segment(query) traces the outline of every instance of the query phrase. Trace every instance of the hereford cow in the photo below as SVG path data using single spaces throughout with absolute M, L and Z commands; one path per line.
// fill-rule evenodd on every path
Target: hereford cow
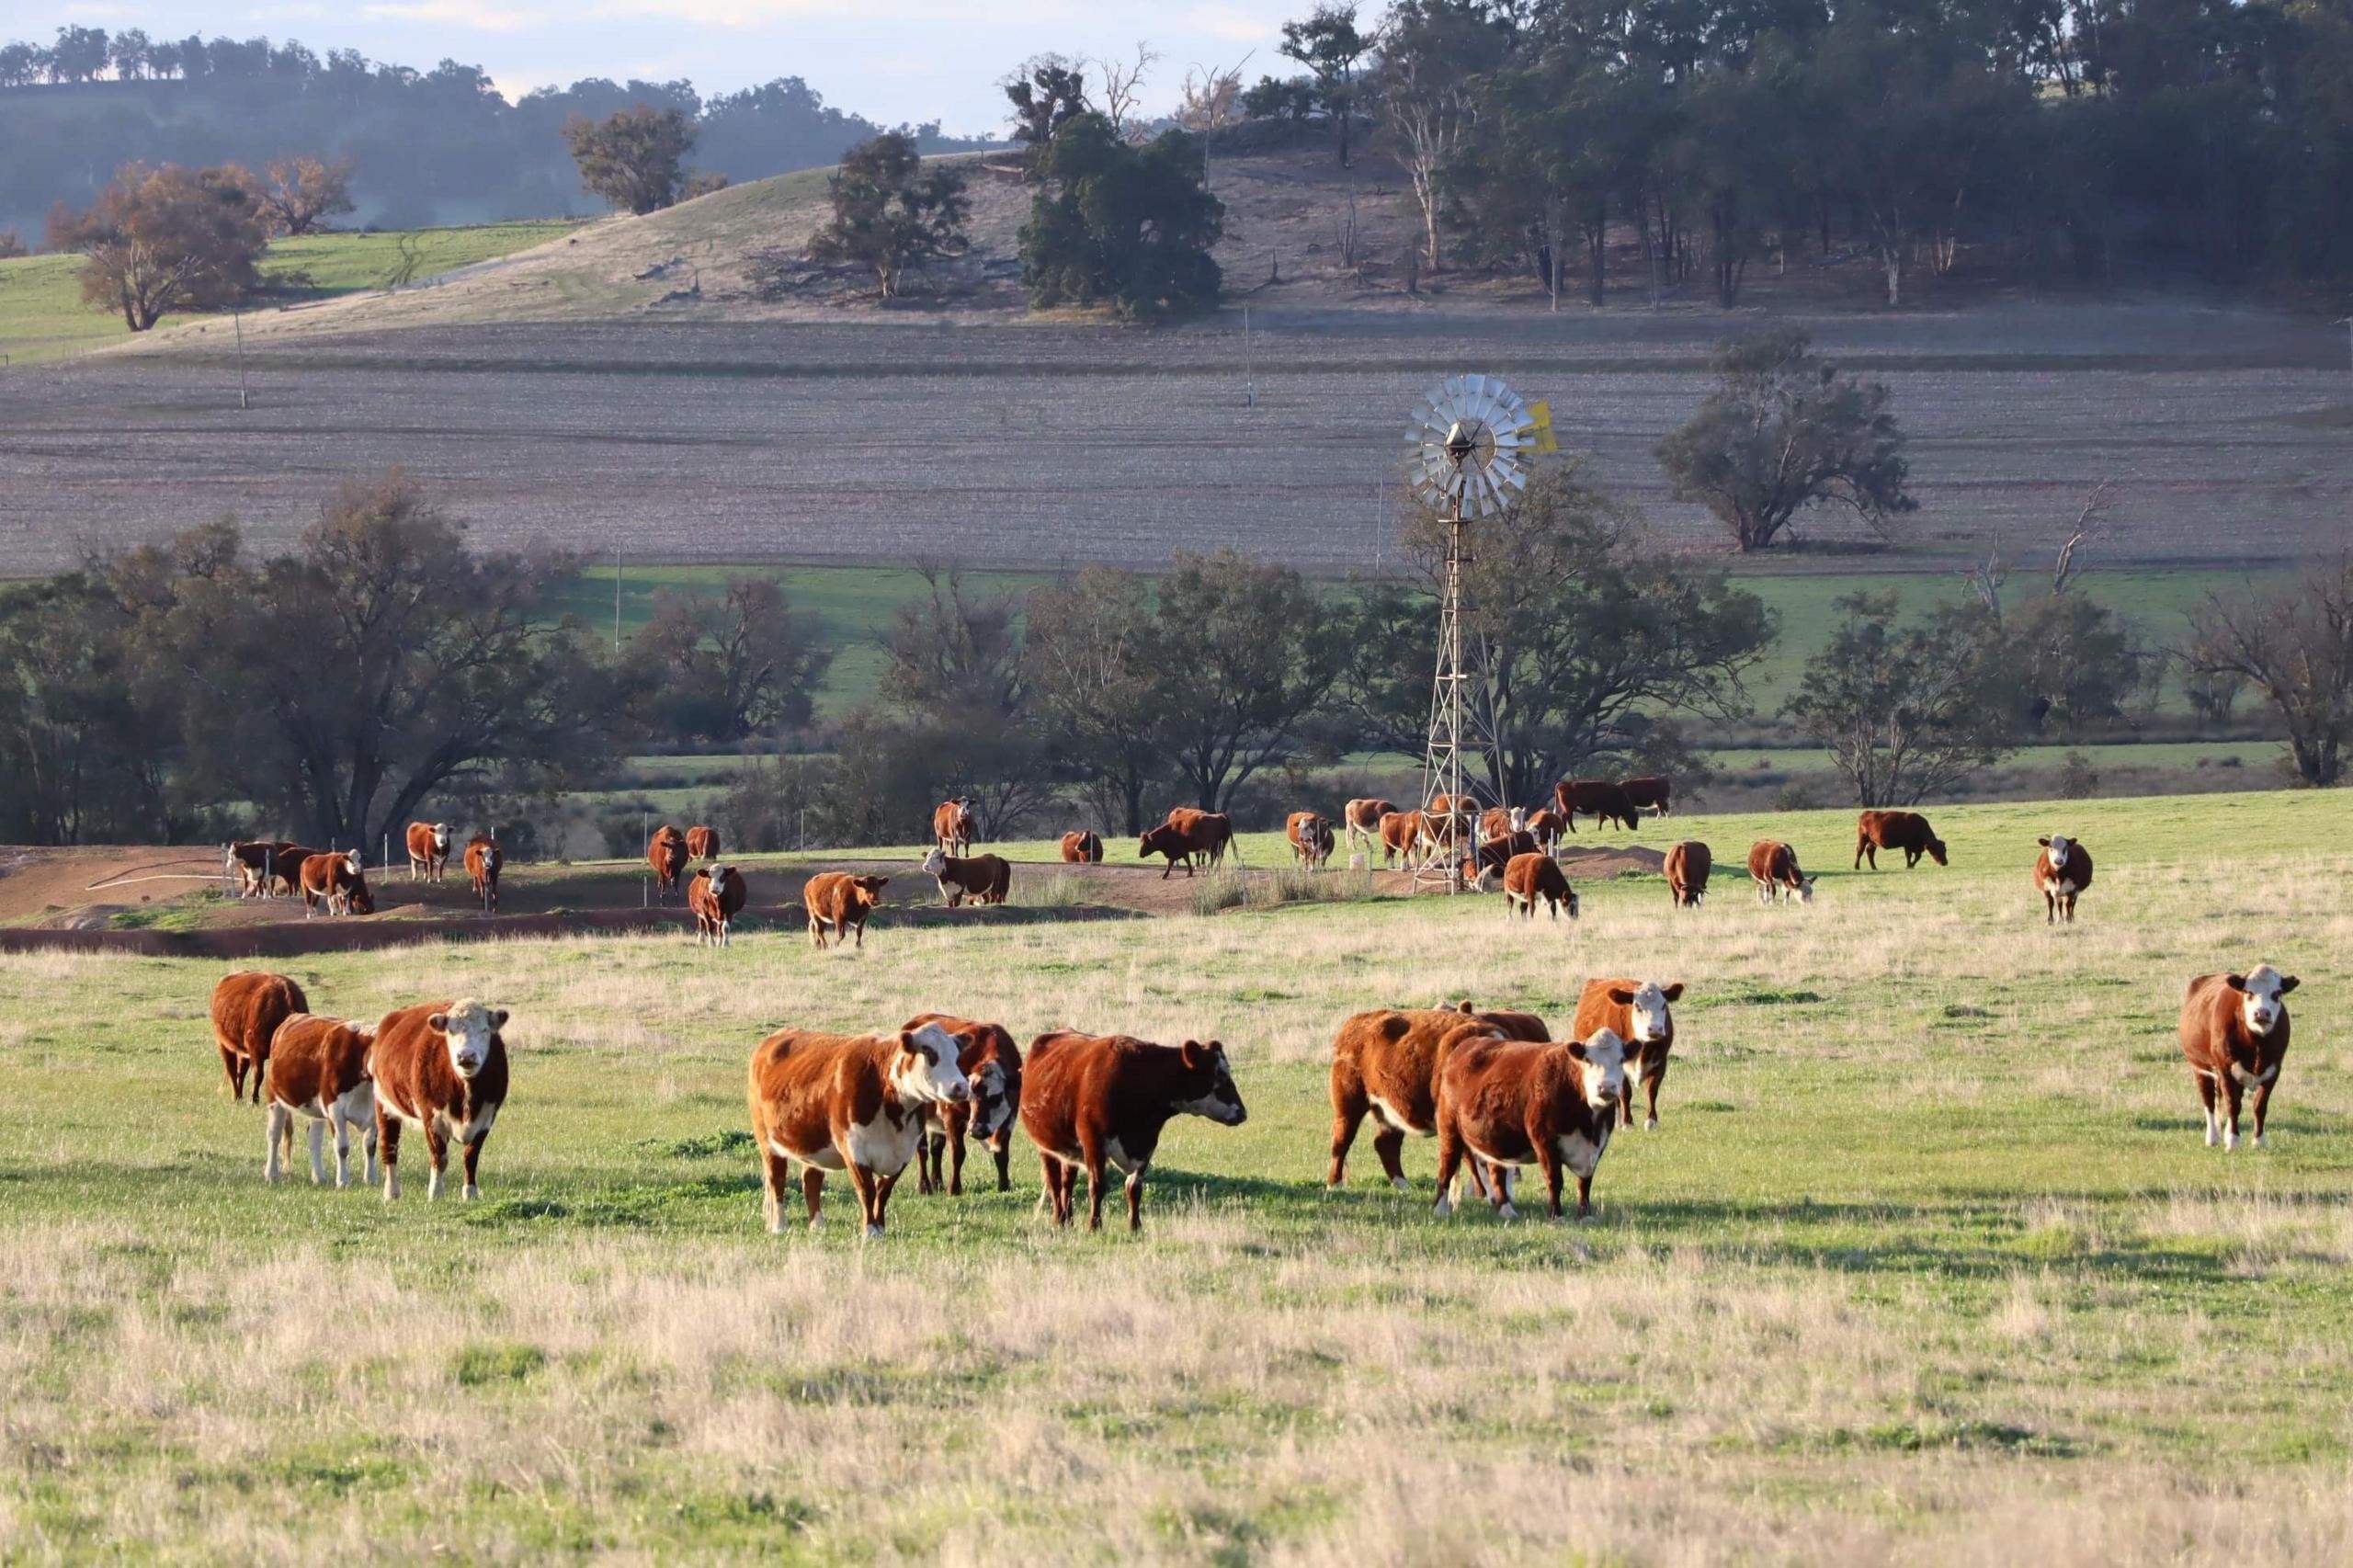
M 1486 809 L 1480 819 L 1480 837 L 1483 840 L 1492 840 L 1527 830 L 1527 813 L 1523 807 L 1497 807 Z
M 210 1013 L 215 1040 L 233 1101 L 243 1101 L 247 1070 L 253 1073 L 254 1104 L 260 1105 L 274 1031 L 287 1017 L 308 1011 L 307 998 L 301 985 L 289 976 L 261 971 L 239 971 L 222 977 L 212 992 Z
M 498 908 L 500 875 L 503 869 L 503 850 L 493 836 L 478 834 L 471 838 L 465 849 L 463 862 L 475 896 L 486 912 L 494 914 Z
M 1103 860 L 1103 846 L 1101 838 L 1092 831 L 1081 830 L 1063 834 L 1060 842 L 1060 852 L 1063 862 L 1095 864 Z
M 1860 869 L 1868 855 L 1871 868 L 1876 870 L 1876 854 L 1881 848 L 1904 851 L 1907 869 L 1915 866 L 1925 853 L 1940 867 L 1948 865 L 1946 843 L 1936 836 L 1924 815 L 1906 811 L 1864 811 L 1859 816 L 1855 869 Z
M 712 826 L 698 824 L 686 829 L 686 839 L 689 858 L 700 860 L 714 860 L 722 854 L 722 837 L 718 830 Z
M 369 1062 L 375 1084 L 376 1115 L 386 1202 L 399 1198 L 397 1165 L 400 1135 L 404 1125 L 420 1128 L 426 1141 L 431 1169 L 427 1199 L 440 1197 L 450 1141 L 460 1145 L 466 1200 L 480 1197 L 478 1158 L 509 1088 L 509 1062 L 501 1030 L 510 1013 L 472 999 L 420 1004 L 386 1014 L 378 1027 Z
M 1170 809 L 1165 824 L 1176 828 L 1185 838 L 1198 846 L 1195 851 L 1212 868 L 1220 866 L 1233 839 L 1233 831 L 1230 814 L 1178 805 Z
M 2290 1038 L 2290 1021 L 2284 999 L 2300 983 L 2266 962 L 2245 973 L 2206 974 L 2190 981 L 2179 1017 L 2179 1041 L 2198 1085 L 2205 1114 L 2205 1142 L 2210 1148 L 2221 1141 L 2228 1151 L 2237 1149 L 2244 1091 L 2253 1087 L 2253 1142 L 2263 1148 L 2268 1103 L 2277 1083 Z
M 936 846 L 944 853 L 960 857 L 968 855 L 974 836 L 974 818 L 970 797 L 960 797 L 941 803 L 934 809 L 933 835 Z
M 1212 866 L 1222 854 L 1224 841 L 1231 836 L 1230 820 L 1223 815 L 1192 812 L 1181 821 L 1172 820 L 1144 832 L 1139 838 L 1138 858 L 1142 859 L 1157 854 L 1166 858 L 1162 880 L 1167 880 L 1177 863 L 1185 864 L 1189 878 L 1194 875 L 1196 857 Z
M 830 926 L 837 942 L 856 933 L 856 946 L 862 948 L 863 930 L 869 915 L 879 905 L 881 890 L 891 879 L 883 876 L 858 876 L 838 872 L 822 872 L 812 877 L 803 884 L 802 898 L 808 916 L 808 928 L 813 943 L 822 950 L 825 946 L 825 929 Z
M 1424 848 L 1428 840 L 1424 816 L 1420 812 L 1392 812 L 1381 816 L 1378 828 L 1384 867 L 1390 866 L 1393 857 L 1407 869 L 1413 869 L 1416 851 Z
M 649 841 L 646 855 L 657 884 L 657 898 L 664 902 L 677 892 L 679 877 L 690 858 L 685 835 L 674 825 L 665 824 L 656 830 Z
M 1671 1006 L 1684 991 L 1681 982 L 1661 986 L 1657 983 L 1620 977 L 1587 981 L 1580 999 L 1571 1031 L 1575 1038 L 1590 1039 L 1605 1028 L 1625 1042 L 1624 1077 L 1619 1125 L 1632 1126 L 1631 1099 L 1635 1082 L 1639 1078 L 1646 1096 L 1645 1131 L 1657 1127 L 1657 1098 L 1676 1035 Z
M 1090 1186 L 1089 1230 L 1100 1230 L 1107 1165 L 1123 1172 L 1131 1231 L 1139 1231 L 1143 1183 L 1165 1123 L 1178 1114 L 1199 1115 L 1224 1126 L 1240 1126 L 1247 1116 L 1221 1043 L 1190 1040 L 1174 1048 L 1123 1036 L 1099 1037 L 1061 1030 L 1034 1039 L 1026 1057 L 1021 1125 L 1040 1152 L 1045 1188 L 1040 1204 L 1050 1204 L 1058 1226 L 1073 1222 L 1076 1176 L 1083 1166 Z
M 1548 855 L 1556 855 L 1564 826 L 1561 814 L 1549 806 L 1527 813 L 1523 827 L 1537 842 L 1540 848 Z
M 1503 1219 L 1516 1218 L 1511 1173 L 1529 1163 L 1537 1164 L 1545 1180 L 1551 1218 L 1562 1218 L 1562 1171 L 1564 1165 L 1577 1176 L 1577 1219 L 1591 1218 L 1591 1181 L 1609 1140 L 1624 1089 L 1624 1042 L 1604 1028 L 1583 1041 L 1524 1042 L 1488 1037 L 1462 1041 L 1450 1051 L 1438 1074 L 1436 1106 L 1439 1143 L 1437 1214 L 1452 1213 L 1454 1178 L 1467 1157 L 1490 1168 L 1489 1198 Z
M 2092 858 L 2081 843 L 2058 835 L 2038 839 L 2042 847 L 2032 872 L 2034 887 L 2046 900 L 2046 924 L 2052 924 L 2063 916 L 2067 923 L 2074 923 L 2077 896 L 2092 883 L 2094 869 Z
M 1624 789 L 1615 781 L 1597 779 L 1562 779 L 1554 786 L 1554 803 L 1568 832 L 1574 833 L 1574 818 L 1580 811 L 1593 816 L 1597 824 L 1614 820 L 1630 829 L 1639 828 L 1639 813 Z
M 298 846 L 282 841 L 245 841 L 224 845 L 224 872 L 233 881 L 241 898 L 274 897 L 282 882 L 290 892 L 294 885 L 278 870 L 280 858 Z M 299 858 L 292 863 L 299 872 Z M 300 852 L 307 858 L 307 849 Z
M 1382 817 L 1394 813 L 1397 808 L 1389 801 L 1378 798 L 1358 798 L 1346 801 L 1343 811 L 1343 829 L 1349 854 L 1353 857 L 1359 839 L 1365 844 L 1369 858 L 1370 850 L 1380 843 L 1380 824 Z
M 920 1194 L 944 1190 L 951 1197 L 961 1196 L 968 1138 L 989 1148 L 995 1161 L 998 1192 L 1010 1192 L 1009 1167 L 1012 1131 L 1020 1106 L 1022 1058 L 1011 1034 L 1000 1025 L 926 1013 L 902 1025 L 906 1031 L 935 1024 L 959 1040 L 958 1064 L 970 1085 L 969 1101 L 922 1108 L 929 1131 L 916 1150 Z M 943 1157 L 948 1161 L 944 1184 L 942 1177 Z
M 1663 869 L 1669 887 L 1673 903 L 1679 908 L 1697 908 L 1703 904 L 1712 868 L 1711 852 L 1707 845 L 1699 841 L 1681 841 L 1669 847 L 1664 859 Z
M 958 908 L 968 895 L 980 904 L 1003 904 L 1009 888 L 1010 865 L 994 853 L 964 859 L 949 856 L 935 846 L 921 863 L 922 871 L 934 877 L 949 908 Z
M 1579 915 L 1579 900 L 1555 859 L 1540 851 L 1518 854 L 1507 862 L 1502 874 L 1507 916 L 1518 912 L 1532 922 L 1536 903 L 1540 899 L 1547 904 L 1549 918 L 1557 922 L 1563 906 L 1574 922 Z
M 1671 814 L 1671 779 L 1663 776 L 1641 776 L 1618 780 L 1629 802 L 1638 810 L 1650 810 L 1662 817 Z
M 1782 841 L 1762 840 L 1754 843 L 1748 858 L 1748 871 L 1756 886 L 1760 903 L 1777 903 L 1785 896 L 1794 896 L 1801 904 L 1812 903 L 1816 878 L 1802 874 L 1792 847 Z
M 1499 881 L 1511 860 L 1521 855 L 1541 853 L 1534 836 L 1523 830 L 1486 840 L 1461 863 L 1461 874 L 1465 884 L 1486 891 L 1491 876 Z
M 450 833 L 447 824 L 416 822 L 407 826 L 405 839 L 409 874 L 412 881 L 426 880 L 437 881 L 442 881 L 450 848 Z
M 722 948 L 732 947 L 732 919 L 744 908 L 748 895 L 745 879 L 736 869 L 720 863 L 695 873 L 687 889 L 687 903 L 697 922 L 698 946 L 707 943 Z
M 763 1039 L 751 1056 L 746 1091 L 753 1131 L 761 1161 L 767 1230 L 780 1234 L 789 1167 L 798 1164 L 810 1228 L 820 1227 L 822 1189 L 828 1171 L 845 1171 L 860 1202 L 865 1238 L 881 1237 L 891 1191 L 924 1137 L 926 1108 L 965 1103 L 972 1090 L 959 1064 L 960 1042 L 948 1030 L 930 1024 L 888 1035 L 845 1036 L 787 1028 Z
M 312 855 L 302 860 L 298 877 L 307 919 L 322 910 L 329 916 L 373 914 L 372 899 L 364 876 L 364 863 L 358 849 L 347 852 Z
M 377 1178 L 378 1135 L 369 1058 L 375 1036 L 374 1026 L 297 1013 L 281 1023 L 274 1035 L 267 1073 L 265 1181 L 274 1184 L 290 1159 L 296 1118 L 306 1119 L 313 1185 L 324 1184 L 323 1140 L 331 1124 L 335 1141 L 335 1187 L 347 1188 L 352 1129 L 361 1128 L 365 1150 L 363 1180 L 371 1186 Z
M 1302 866 L 1311 869 L 1327 866 L 1336 846 L 1332 824 L 1319 813 L 1302 811 L 1290 813 L 1286 822 L 1286 838 L 1294 855 Z
M 1459 1040 L 1490 1035 L 1508 1039 L 1540 1040 L 1550 1037 L 1542 1019 L 1518 1012 L 1474 1011 L 1466 999 L 1450 1009 L 1380 1009 L 1356 1014 L 1343 1022 L 1335 1040 L 1329 1086 L 1334 1116 L 1327 1187 L 1337 1189 L 1344 1184 L 1347 1155 L 1366 1116 L 1375 1118 L 1374 1150 L 1391 1184 L 1400 1191 L 1410 1190 L 1401 1165 L 1406 1135 L 1427 1137 L 1435 1134 L 1434 1071 Z

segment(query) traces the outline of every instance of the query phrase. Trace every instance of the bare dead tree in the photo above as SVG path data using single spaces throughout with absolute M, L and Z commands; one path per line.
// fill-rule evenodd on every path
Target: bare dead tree
M 1144 40 L 1138 40 L 1132 62 L 1124 62 L 1107 56 L 1088 61 L 1101 79 L 1100 106 L 1115 134 L 1124 140 L 1129 135 L 1129 123 L 1135 111 L 1142 84 L 1151 67 L 1162 58 Z
M 1250 56 L 1228 69 L 1219 70 L 1195 64 L 1189 68 L 1180 88 L 1180 100 L 1174 116 L 1180 127 L 1199 134 L 1208 134 L 1237 122 L 1242 119 L 1239 103 L 1243 86 L 1243 70 Z
M 2081 508 L 2073 532 L 2058 552 L 2053 571 L 2052 590 L 2054 595 L 2064 594 L 2084 571 L 2077 552 L 2101 531 L 2102 520 L 2113 496 L 2113 481 L 2102 481 L 2093 489 Z
M 2009 563 L 2002 556 L 2000 537 L 1997 531 L 1985 561 L 1971 567 L 1963 575 L 1997 624 L 2002 617 L 2001 592 L 2009 574 Z

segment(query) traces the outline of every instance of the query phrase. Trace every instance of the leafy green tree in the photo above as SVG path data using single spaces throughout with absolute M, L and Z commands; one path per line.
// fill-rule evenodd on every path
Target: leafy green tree
M 899 297 L 906 272 L 931 261 L 961 256 L 971 246 L 964 226 L 970 209 L 962 172 L 948 167 L 924 168 L 913 135 L 892 131 L 849 150 L 828 186 L 832 217 L 812 235 L 810 254 L 820 261 L 860 266 L 871 273 L 884 300 Z
M 1029 639 L 1033 679 L 1045 719 L 1067 764 L 1094 796 L 1102 819 L 1135 835 L 1143 829 L 1146 799 L 1169 772 L 1167 740 L 1160 710 L 1174 651 L 1166 646 L 1148 579 L 1131 572 L 1092 566 L 1069 580 L 1037 590 L 1029 603 Z
M 813 622 L 791 610 L 780 585 L 771 575 L 749 574 L 729 576 L 718 590 L 657 593 L 649 621 L 631 637 L 622 667 L 640 697 L 646 730 L 674 744 L 728 744 L 810 722 L 813 695 L 832 660 Z
M 1952 606 L 1926 621 L 1900 625 L 1901 596 L 1855 594 L 1836 601 L 1844 619 L 1829 642 L 1807 663 L 1799 693 L 1785 705 L 1784 713 L 1826 751 L 1860 807 L 1906 807 L 1946 793 L 2015 751 L 2012 724 L 2016 696 L 1982 615 Z
M 693 120 L 684 109 L 640 103 L 598 120 L 578 114 L 564 122 L 561 131 L 580 170 L 583 187 L 614 207 L 641 216 L 671 206 L 678 200 L 688 177 L 683 162 L 698 138 Z
M 1002 838 L 1045 809 L 1053 799 L 1058 769 L 1032 682 L 1032 664 L 1018 604 L 1008 596 L 972 594 L 955 568 L 919 567 L 928 591 L 898 606 L 886 644 L 887 663 L 881 684 L 881 696 L 904 721 L 938 738 L 939 796 L 970 796 L 983 837 Z
M 2304 783 L 2325 787 L 2343 781 L 2346 751 L 2353 744 L 2353 555 L 2341 555 L 2331 561 L 2308 563 L 2286 587 L 2212 594 L 2188 616 L 2191 637 L 2179 657 L 2189 673 L 2211 681 L 2237 677 L 2264 693 L 2287 729 L 2290 760 Z
M 259 285 L 257 261 L 268 240 L 249 173 L 232 165 L 198 171 L 176 165 L 154 167 L 134 164 L 121 167 L 90 209 L 78 214 L 60 207 L 49 220 L 49 244 L 54 251 L 82 254 L 81 289 L 85 302 L 119 312 L 132 333 L 147 331 L 168 312 L 224 307 Z
M 1337 159 L 1344 167 L 1351 159 L 1351 131 L 1358 89 L 1357 72 L 1361 60 L 1374 48 L 1375 39 L 1358 28 L 1357 6 L 1352 4 L 1319 4 L 1307 17 L 1282 23 L 1281 53 L 1305 66 L 1314 81 L 1320 100 L 1333 119 L 1337 133 Z
M 1211 251 L 1222 233 L 1224 206 L 1204 188 L 1199 145 L 1188 133 L 1171 130 L 1142 146 L 1131 146 L 1115 136 L 1102 116 L 1084 112 L 1063 124 L 1039 165 L 1040 184 L 1020 237 L 1020 256 L 1033 306 L 1103 305 L 1125 319 L 1153 319 L 1210 307 L 1218 300 L 1222 277 Z
M 1322 749 L 1309 731 L 1341 674 L 1345 653 L 1342 624 L 1316 590 L 1292 568 L 1225 551 L 1209 555 L 1180 553 L 1158 587 L 1155 611 L 1163 647 L 1175 651 L 1156 705 L 1175 770 L 1204 810 L 1224 811 L 1252 777 Z
M 1512 41 L 1510 28 L 1483 0 L 1396 0 L 1389 15 L 1379 62 L 1380 133 L 1406 167 L 1423 219 L 1427 261 L 1432 272 L 1441 268 L 1439 220 L 1447 181 L 1472 132 L 1481 103 L 1480 78 L 1501 65 Z
M 1014 139 L 1029 148 L 1034 156 L 1042 155 L 1069 119 L 1089 111 L 1083 64 L 1051 53 L 1036 56 L 1001 85 L 1011 108 Z

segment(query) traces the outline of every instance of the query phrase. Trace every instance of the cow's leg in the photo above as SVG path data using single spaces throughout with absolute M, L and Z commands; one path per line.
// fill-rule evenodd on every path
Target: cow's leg
M 2054 924 L 2056 920 L 2058 901 L 2054 893 L 2046 888 L 2043 892 L 2046 902 L 2046 925 Z
M 377 1131 L 384 1185 L 384 1199 L 389 1202 L 399 1198 L 399 1182 L 397 1165 L 401 1124 L 398 1118 L 389 1114 L 380 1099 L 376 1118 Z
M 2251 1111 L 2253 1126 L 2253 1143 L 2256 1148 L 2265 1147 L 2265 1129 L 2268 1100 L 2275 1082 L 2266 1082 L 2257 1085 L 2254 1093 Z
M 327 1127 L 326 1119 L 308 1119 L 308 1144 L 313 1182 L 314 1186 L 324 1185 L 324 1147 Z
M 1630 1128 L 1633 1124 L 1631 1105 L 1634 1085 L 1633 1078 L 1630 1075 L 1621 1078 L 1619 1096 L 1616 1108 L 1618 1125 L 1621 1128 Z
M 1403 1171 L 1402 1153 L 1406 1136 L 1404 1131 L 1383 1122 L 1377 1122 L 1372 1141 L 1374 1151 L 1392 1187 L 1401 1192 L 1410 1192 L 1410 1185 Z
M 855 928 L 855 948 L 862 949 L 864 920 L 861 916 Z
M 816 915 L 813 914 L 808 918 L 808 931 L 813 945 L 820 950 L 824 949 L 824 942 L 821 922 Z
M 1001 1193 L 1010 1193 L 1009 1166 L 1011 1142 L 1009 1129 L 1001 1131 L 990 1142 L 997 1176 L 997 1190 Z
M 801 1183 L 808 1226 L 813 1232 L 821 1227 L 821 1203 L 825 1179 L 825 1171 L 813 1165 L 804 1166 L 801 1173 Z
M 266 1124 L 266 1151 L 263 1175 L 266 1183 L 276 1184 L 282 1167 L 281 1151 L 291 1112 L 287 1107 L 274 1103 L 268 1108 Z
M 1140 1165 L 1127 1176 L 1124 1185 L 1131 1233 L 1141 1232 L 1141 1204 L 1144 1185 L 1146 1166 Z
M 2064 922 L 2072 925 L 2075 921 L 2076 910 L 2077 893 L 2071 892 L 2066 896 L 2064 902 Z
M 478 1179 L 478 1164 L 480 1153 L 490 1133 L 486 1128 L 466 1142 L 462 1147 L 462 1162 L 464 1180 L 461 1196 L 467 1201 L 478 1199 L 481 1194 Z
M 335 1186 L 339 1191 L 347 1187 L 352 1119 L 345 1111 L 339 1102 L 330 1102 L 326 1108 L 335 1131 Z
M 1093 1142 L 1083 1136 L 1080 1141 L 1082 1160 L 1089 1184 L 1089 1231 L 1099 1232 L 1105 1198 L 1107 1163 L 1105 1153 L 1099 1143 Z
M 1590 1198 L 1592 1177 L 1590 1174 L 1579 1174 L 1577 1177 L 1577 1209 L 1576 1217 L 1580 1221 L 1588 1221 L 1594 1217 Z
M 1333 1123 L 1326 1188 L 1337 1190 L 1344 1185 L 1347 1156 L 1370 1106 L 1358 1074 L 1336 1062 L 1331 1081 Z
M 2223 1147 L 2228 1151 L 2234 1151 L 2240 1143 L 2240 1125 L 2243 1098 L 2243 1088 L 2235 1077 L 2228 1075 L 2226 1072 L 2220 1084 L 2220 1090 L 2225 1100 L 2226 1109 Z
M 880 1236 L 885 1232 L 887 1205 L 902 1173 L 895 1172 L 885 1175 L 877 1174 L 873 1178 L 870 1235 Z
M 1463 1157 L 1463 1146 L 1458 1131 L 1449 1121 L 1441 1117 L 1438 1131 L 1438 1153 L 1435 1213 L 1441 1218 L 1449 1215 L 1453 1209 L 1453 1184 Z
M 2214 1147 L 2220 1142 L 2220 1121 L 2217 1112 L 2217 1091 L 2214 1077 L 2203 1072 L 2193 1070 L 2193 1077 L 2199 1090 L 2205 1117 L 2205 1145 Z
M 369 1185 L 373 1185 L 379 1176 L 379 1139 L 376 1121 L 371 1117 L 361 1123 L 364 1150 L 364 1179 Z
M 449 1143 L 448 1133 L 444 1131 L 437 1115 L 428 1111 L 423 1128 L 426 1142 L 430 1172 L 428 1181 L 428 1200 L 437 1200 L 441 1195 L 445 1179 Z
M 1557 1221 L 1563 1218 L 1562 1194 L 1563 1188 L 1563 1165 L 1557 1144 L 1548 1139 L 1537 1142 L 1536 1152 L 1546 1187 L 1549 1218 Z
M 789 1176 L 789 1164 L 785 1157 L 767 1146 L 759 1150 L 763 1194 L 762 1213 L 764 1227 L 769 1234 L 780 1234 L 782 1230 L 782 1212 L 786 1181 Z
M 965 1125 L 959 1123 L 950 1126 L 947 1138 L 950 1161 L 947 1187 L 949 1197 L 962 1196 L 961 1175 L 967 1154 Z
M 1646 1100 L 1646 1112 L 1643 1131 L 1654 1131 L 1658 1125 L 1657 1100 L 1666 1069 L 1667 1063 L 1663 1060 L 1645 1072 L 1643 1080 Z
M 863 1236 L 870 1239 L 881 1235 L 881 1227 L 878 1218 L 876 1197 L 878 1182 L 873 1170 L 852 1160 L 846 1163 L 846 1172 L 858 1197 L 864 1224 Z
M 934 1125 L 918 1136 L 916 1153 L 919 1195 L 931 1195 L 939 1188 L 938 1173 L 946 1135 Z
M 1508 1220 L 1517 1218 L 1517 1210 L 1513 1201 L 1517 1167 L 1488 1162 L 1484 1166 L 1487 1198 L 1499 1218 Z M 1474 1153 L 1472 1162 L 1474 1172 L 1482 1167 Z
M 216 1037 L 216 1045 L 221 1057 L 224 1077 L 232 1090 L 233 1102 L 241 1102 L 244 1097 L 244 1059 L 241 1053 L 233 1051 L 227 1042 Z

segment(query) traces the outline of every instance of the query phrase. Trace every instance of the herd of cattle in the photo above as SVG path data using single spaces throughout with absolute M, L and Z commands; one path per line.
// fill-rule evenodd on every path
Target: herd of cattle
M 318 851 L 286 841 L 258 840 L 230 843 L 223 846 L 223 873 L 241 898 L 301 897 L 306 917 L 322 913 L 334 915 L 373 914 L 375 908 L 360 851 Z M 404 839 L 411 881 L 442 881 L 453 841 L 448 824 L 413 823 Z M 461 859 L 476 897 L 486 912 L 496 913 L 504 853 L 494 836 L 477 833 L 467 844 Z

